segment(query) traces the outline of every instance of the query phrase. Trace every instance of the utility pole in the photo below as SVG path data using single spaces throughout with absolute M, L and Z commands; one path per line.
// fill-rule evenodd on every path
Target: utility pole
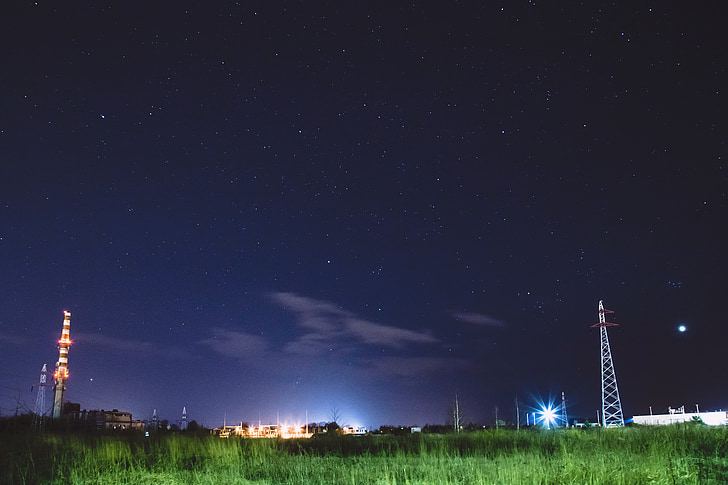
M 606 322 L 605 313 L 615 313 L 609 310 L 605 310 L 601 299 L 599 302 L 599 323 L 591 326 L 600 328 L 601 347 L 602 415 L 603 427 L 620 427 L 624 426 L 624 422 L 616 377 L 607 332 L 607 327 L 612 326 L 618 326 L 618 324 Z

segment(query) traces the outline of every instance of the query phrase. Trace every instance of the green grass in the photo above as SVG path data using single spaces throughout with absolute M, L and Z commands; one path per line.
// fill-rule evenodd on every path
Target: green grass
M 529 431 L 498 430 L 442 435 L 417 434 L 404 436 L 326 437 L 306 440 L 228 439 L 187 434 L 166 434 L 146 438 L 140 435 L 40 434 L 0 431 L 0 483 L 17 484 L 370 484 L 715 484 L 728 482 L 728 428 L 674 424 L 673 426 L 612 429 Z

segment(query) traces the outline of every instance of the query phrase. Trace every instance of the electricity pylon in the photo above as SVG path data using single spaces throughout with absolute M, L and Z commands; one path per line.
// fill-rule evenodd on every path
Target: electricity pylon
M 619 427 L 624 426 L 624 421 L 617 383 L 607 332 L 607 327 L 612 326 L 618 326 L 618 324 L 607 322 L 605 314 L 615 312 L 608 310 L 604 310 L 603 303 L 600 299 L 599 304 L 599 323 L 591 326 L 600 328 L 601 346 L 601 361 L 602 413 L 602 425 L 605 427 Z
M 42 426 L 46 411 L 45 406 L 45 392 L 47 372 L 47 365 L 44 364 L 41 371 L 40 379 L 34 413 L 34 427 L 39 430 Z

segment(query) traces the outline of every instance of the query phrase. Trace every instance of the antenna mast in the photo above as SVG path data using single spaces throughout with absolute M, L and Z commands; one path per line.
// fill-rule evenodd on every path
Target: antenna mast
M 600 328 L 601 346 L 601 366 L 602 408 L 602 425 L 605 427 L 619 427 L 624 426 L 624 422 L 622 410 L 612 358 L 607 332 L 607 327 L 612 326 L 618 326 L 618 324 L 612 323 L 606 321 L 606 313 L 614 313 L 613 311 L 605 310 L 603 306 L 603 301 L 599 300 L 599 323 L 591 326 Z

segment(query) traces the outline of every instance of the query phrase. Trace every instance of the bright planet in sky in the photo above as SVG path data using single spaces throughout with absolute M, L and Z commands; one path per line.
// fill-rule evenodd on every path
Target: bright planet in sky
M 678 327 L 678 331 L 682 333 L 686 332 L 687 328 L 685 325 L 681 325 Z

